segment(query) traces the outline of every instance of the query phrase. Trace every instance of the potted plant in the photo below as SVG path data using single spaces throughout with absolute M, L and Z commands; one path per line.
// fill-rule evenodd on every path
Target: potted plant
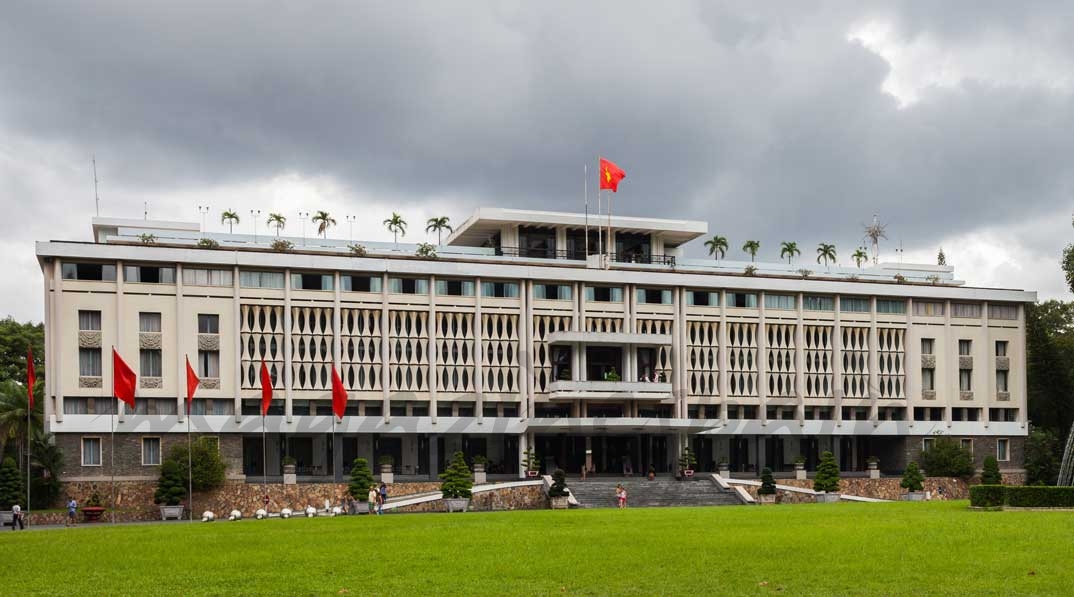
M 720 477 L 726 478 L 730 478 L 730 474 L 729 463 L 725 457 L 721 457 L 717 463 L 718 473 Z
M 763 467 L 761 477 L 761 485 L 758 491 L 759 502 L 762 504 L 770 504 L 775 503 L 775 499 L 777 491 L 776 485 L 770 468 Z
M 907 501 L 923 501 L 925 496 L 923 489 L 923 485 L 925 477 L 914 460 L 908 463 L 899 486 L 909 491 L 904 498 Z
M 383 483 L 391 484 L 394 480 L 393 468 L 394 462 L 394 457 L 389 454 L 384 454 L 378 458 L 378 462 L 380 469 L 380 476 Z
M 867 460 L 867 468 L 870 479 L 880 479 L 880 472 L 878 467 L 879 463 L 878 458 L 874 456 L 870 456 Z
M 81 509 L 85 522 L 94 522 L 99 521 L 106 508 L 102 506 L 101 498 L 98 492 L 94 490 L 90 497 Z
M 550 503 L 552 509 L 568 509 L 569 505 L 568 500 L 569 495 L 566 484 L 566 473 L 561 469 L 556 469 L 552 474 L 553 482 L 548 492 Z
M 353 463 L 350 475 L 350 481 L 348 487 L 348 492 L 350 496 L 359 502 L 367 502 L 369 488 L 374 485 L 374 478 L 367 459 L 363 458 L 356 458 Z M 364 507 L 359 509 L 359 513 L 364 513 L 368 510 Z
M 461 451 L 456 451 L 453 456 L 450 464 L 446 471 L 440 474 L 442 498 L 449 512 L 465 512 L 468 507 L 471 496 L 472 483 L 471 472 L 466 463 L 465 456 Z
M 181 465 L 173 459 L 168 458 L 162 462 L 160 476 L 154 498 L 154 503 L 159 504 L 162 520 L 175 519 L 182 519 L 184 508 L 182 502 L 187 493 L 186 484 Z
M 620 375 L 613 366 L 612 368 L 604 374 L 605 381 L 614 382 L 618 382 L 622 380 Z
M 694 466 L 697 462 L 696 456 L 692 452 L 689 447 L 685 447 L 679 459 L 679 468 L 683 478 L 690 478 L 694 476 Z
M 524 453 L 524 462 L 526 469 L 526 476 L 532 478 L 537 477 L 539 474 L 540 462 L 532 448 L 528 448 Z
M 805 465 L 806 463 L 806 457 L 800 455 L 795 458 L 794 462 L 795 472 L 795 476 L 796 480 L 805 480 L 807 476 Z
M 475 484 L 483 484 L 487 482 L 486 467 L 488 461 L 486 456 L 482 455 L 475 455 L 473 458 L 473 466 L 474 480 Z
M 827 451 L 822 454 L 820 464 L 818 465 L 813 488 L 816 493 L 816 499 L 817 503 L 831 503 L 838 502 L 840 498 L 839 489 L 840 474 L 838 465 L 832 452 Z

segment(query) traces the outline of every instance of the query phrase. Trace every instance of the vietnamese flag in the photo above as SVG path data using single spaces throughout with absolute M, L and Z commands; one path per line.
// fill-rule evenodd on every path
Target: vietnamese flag
M 113 395 L 119 400 L 125 403 L 132 409 L 135 407 L 135 391 L 137 383 L 137 376 L 121 357 L 113 346 Z
M 266 415 L 271 403 L 273 396 L 272 380 L 268 369 L 264 361 L 261 361 L 260 378 L 262 394 L 262 404 L 261 406 L 262 416 Z
M 337 418 L 342 419 L 344 415 L 347 401 L 347 392 L 339 374 L 334 365 L 332 366 L 332 404 L 333 412 Z
M 200 380 L 191 366 L 188 355 L 186 358 L 186 372 L 187 394 L 187 414 L 189 415 L 191 411 L 191 407 L 195 392 L 200 383 Z
M 32 352 L 32 348 L 28 347 L 27 356 L 27 390 L 29 410 L 34 410 L 34 388 L 36 381 L 36 375 Z
M 616 193 L 619 182 L 625 177 L 625 172 L 614 163 L 604 158 L 599 158 L 599 177 L 600 175 L 599 189 L 604 190 L 606 189 Z

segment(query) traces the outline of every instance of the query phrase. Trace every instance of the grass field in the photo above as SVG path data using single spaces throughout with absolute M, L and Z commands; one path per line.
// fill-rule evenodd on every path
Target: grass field
M 1074 589 L 1074 514 L 1067 512 L 975 512 L 962 502 L 779 506 L 400 515 L 155 525 L 87 526 L 0 535 L 1 593 L 124 594 L 269 593 L 282 594 L 578 594 L 730 593 L 735 594 L 1070 594 Z

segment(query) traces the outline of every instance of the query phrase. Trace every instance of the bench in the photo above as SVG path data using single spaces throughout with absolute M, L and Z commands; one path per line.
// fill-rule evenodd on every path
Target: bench
M 7 526 L 13 526 L 14 516 L 12 511 L 0 511 L 0 528 Z

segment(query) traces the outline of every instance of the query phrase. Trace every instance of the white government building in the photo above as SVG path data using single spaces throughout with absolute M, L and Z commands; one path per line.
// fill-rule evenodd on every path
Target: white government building
M 1025 305 L 1036 300 L 1035 292 L 968 287 L 947 266 L 882 263 L 860 269 L 817 266 L 807 254 L 800 265 L 686 259 L 682 246 L 709 233 L 705 222 L 628 217 L 586 217 L 582 215 L 481 207 L 437 248 L 436 258 L 417 257 L 414 246 L 364 242 L 356 252 L 349 241 L 287 237 L 294 249 L 273 251 L 274 236 L 207 233 L 193 223 L 93 218 L 93 242 L 37 242 L 46 306 L 46 420 L 66 456 L 65 480 L 105 479 L 111 475 L 110 431 L 115 427 L 117 479 L 154 479 L 169 444 L 186 439 L 185 358 L 203 379 L 189 419 L 195 434 L 216 437 L 234 479 L 279 478 L 283 457 L 295 458 L 300 482 L 343 480 L 355 458 L 392 456 L 396 480 L 434 478 L 455 450 L 488 457 L 490 477 L 524 475 L 524 450 L 535 449 L 545 472 L 559 466 L 576 475 L 587 460 L 597 475 L 672 471 L 684 445 L 696 452 L 700 471 L 714 470 L 723 461 L 739 474 L 754 475 L 763 466 L 787 472 L 800 455 L 812 470 L 823 450 L 835 452 L 844 471 L 861 471 L 873 455 L 884 472 L 898 472 L 938 433 L 962 439 L 980 462 L 990 453 L 1008 470 L 1021 469 L 1026 425 Z M 140 376 L 133 413 L 111 397 L 113 345 Z M 332 417 L 330 391 L 333 364 L 349 389 L 346 417 Z M 276 398 L 266 418 L 260 417 L 260 362 L 271 368 Z

